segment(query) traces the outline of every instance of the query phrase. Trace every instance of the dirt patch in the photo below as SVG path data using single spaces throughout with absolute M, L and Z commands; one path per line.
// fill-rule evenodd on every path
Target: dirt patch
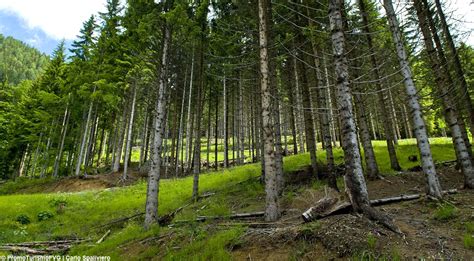
M 132 171 L 128 176 L 128 177 L 125 181 L 121 178 L 123 174 L 122 172 L 108 174 L 92 175 L 85 177 L 69 177 L 53 180 L 51 182 L 20 189 L 14 193 L 16 194 L 48 193 L 71 192 L 75 192 L 91 190 L 101 190 L 113 187 L 118 187 L 127 186 L 135 183 L 144 177 L 142 173 Z

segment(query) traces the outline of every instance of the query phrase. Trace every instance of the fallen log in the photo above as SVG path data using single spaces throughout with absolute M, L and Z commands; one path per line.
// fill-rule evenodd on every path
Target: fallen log
M 98 244 L 102 243 L 105 239 L 111 232 L 110 228 L 96 243 L 97 244 Z
M 328 216 L 333 215 L 348 213 L 352 210 L 352 206 L 349 202 L 345 201 L 341 202 L 337 199 L 332 197 L 325 197 L 318 201 L 314 206 L 310 208 L 302 214 L 302 217 L 305 222 L 310 222 L 314 220 L 320 219 Z M 378 206 L 397 202 L 415 200 L 420 198 L 426 194 L 412 194 L 410 195 L 400 195 L 400 196 L 384 198 L 380 199 L 370 200 L 370 204 L 373 206 Z M 457 189 L 452 189 L 441 192 L 444 194 L 453 194 L 457 193 Z
M 1 245 L 4 246 L 11 246 L 26 247 L 45 246 L 60 245 L 80 243 L 86 241 L 88 241 L 84 239 L 74 239 L 70 240 L 66 240 L 46 241 L 36 241 L 32 242 L 12 243 L 8 243 Z
M 0 250 L 3 251 L 9 251 L 15 253 L 24 253 L 32 255 L 42 255 L 50 253 L 46 250 L 40 250 L 27 247 L 15 246 L 0 246 Z
M 225 216 L 198 216 L 196 219 L 196 221 L 198 221 L 202 222 L 207 220 L 226 219 L 243 219 L 250 218 L 263 217 L 265 214 L 265 212 L 261 211 L 263 212 L 242 213 L 239 213 L 231 215 Z
M 240 219 L 257 218 L 264 217 L 265 213 L 266 212 L 253 212 L 251 213 L 240 213 L 231 215 L 223 216 L 199 216 L 198 215 L 196 219 L 188 220 L 178 220 L 174 222 L 174 224 L 178 224 L 196 222 L 203 222 L 209 220 L 219 220 L 232 219 L 230 220 Z

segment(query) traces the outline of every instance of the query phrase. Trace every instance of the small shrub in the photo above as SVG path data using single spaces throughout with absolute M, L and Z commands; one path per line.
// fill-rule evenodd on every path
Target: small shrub
M 38 221 L 44 221 L 50 219 L 55 216 L 50 212 L 46 211 L 41 211 L 43 212 L 38 213 L 37 217 L 38 219 Z
M 468 249 L 474 249 L 474 236 L 471 234 L 465 234 L 463 238 L 463 243 L 465 248 Z
M 469 233 L 474 233 L 474 223 L 472 222 L 466 222 L 465 224 L 466 232 Z
M 22 215 L 17 216 L 16 221 L 20 223 L 21 224 L 26 225 L 30 223 L 31 223 L 31 222 L 30 218 L 26 215 L 24 214 L 20 214 Z
M 67 200 L 63 198 L 56 198 L 49 201 L 49 205 L 56 208 L 56 210 L 57 214 L 61 214 L 64 213 L 65 209 L 68 204 Z
M 451 204 L 447 204 L 446 203 L 439 205 L 434 214 L 434 219 L 441 221 L 446 221 L 454 218 L 457 214 L 457 209 L 453 206 Z
M 369 249 L 374 250 L 376 246 L 377 240 L 377 238 L 371 233 L 370 232 L 367 236 L 367 242 Z

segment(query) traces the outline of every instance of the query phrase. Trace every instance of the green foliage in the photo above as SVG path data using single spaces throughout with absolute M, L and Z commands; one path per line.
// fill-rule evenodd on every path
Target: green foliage
M 24 214 L 20 214 L 22 215 L 17 216 L 16 221 L 21 224 L 26 225 L 31 223 L 31 222 L 30 218 L 26 215 Z
M 374 250 L 375 250 L 376 245 L 377 243 L 377 239 L 373 234 L 369 232 L 367 236 L 367 244 L 369 249 Z
M 6 37 L 0 34 L 0 82 L 7 80 L 10 85 L 17 85 L 24 80 L 34 80 L 41 74 L 44 68 L 48 63 L 48 57 L 37 50 L 29 46 L 22 42 L 11 37 Z
M 51 212 L 45 211 L 41 211 L 43 212 L 38 213 L 37 218 L 39 222 L 43 221 L 53 218 L 54 216 Z
M 439 204 L 434 214 L 434 219 L 441 221 L 447 221 L 456 217 L 457 215 L 458 210 L 452 204 L 446 203 L 441 203 L 443 204 Z
M 474 235 L 472 234 L 465 234 L 463 237 L 463 243 L 465 248 L 468 249 L 474 249 Z
M 209 236 L 204 240 L 196 240 L 176 253 L 172 253 L 165 257 L 166 260 L 183 260 L 187 259 L 192 256 L 194 260 L 231 260 L 231 256 L 226 249 L 232 249 L 233 246 L 239 244 L 239 237 L 244 233 L 244 229 L 236 227 L 232 229 L 221 231 Z

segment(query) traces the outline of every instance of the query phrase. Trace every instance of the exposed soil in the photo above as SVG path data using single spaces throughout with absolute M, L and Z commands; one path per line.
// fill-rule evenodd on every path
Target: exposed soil
M 474 260 L 474 251 L 465 248 L 463 244 L 463 237 L 466 233 L 465 228 L 465 222 L 474 222 L 474 192 L 469 190 L 462 190 L 463 180 L 462 174 L 452 166 L 439 168 L 440 181 L 444 190 L 457 188 L 459 193 L 445 196 L 446 204 L 452 204 L 456 208 L 454 216 L 444 221 L 437 220 L 433 217 L 439 204 L 427 198 L 385 205 L 377 208 L 392 217 L 403 232 L 403 236 L 397 235 L 378 224 L 362 216 L 355 214 L 349 214 L 333 216 L 311 223 L 303 224 L 300 215 L 315 202 L 324 196 L 324 191 L 307 188 L 290 201 L 284 203 L 284 208 L 289 209 L 280 222 L 271 227 L 259 228 L 249 228 L 243 239 L 244 243 L 238 249 L 234 249 L 233 253 L 235 260 L 286 260 L 290 259 L 307 260 L 324 260 L 345 259 L 353 257 L 370 256 L 374 259 L 399 257 L 403 260 L 410 259 L 450 259 Z M 424 193 L 425 189 L 423 172 L 404 172 L 398 175 L 386 177 L 385 180 L 369 181 L 368 186 L 370 198 L 375 199 L 404 194 L 413 194 Z
M 86 177 L 69 177 L 63 178 L 46 183 L 33 186 L 21 189 L 15 192 L 16 194 L 35 193 L 48 193 L 71 192 L 76 192 L 90 190 L 102 190 L 107 188 L 116 187 L 127 186 L 132 184 L 144 177 L 143 173 L 131 171 L 126 180 L 122 180 L 123 172 L 111 173 L 112 174 L 89 175 Z

